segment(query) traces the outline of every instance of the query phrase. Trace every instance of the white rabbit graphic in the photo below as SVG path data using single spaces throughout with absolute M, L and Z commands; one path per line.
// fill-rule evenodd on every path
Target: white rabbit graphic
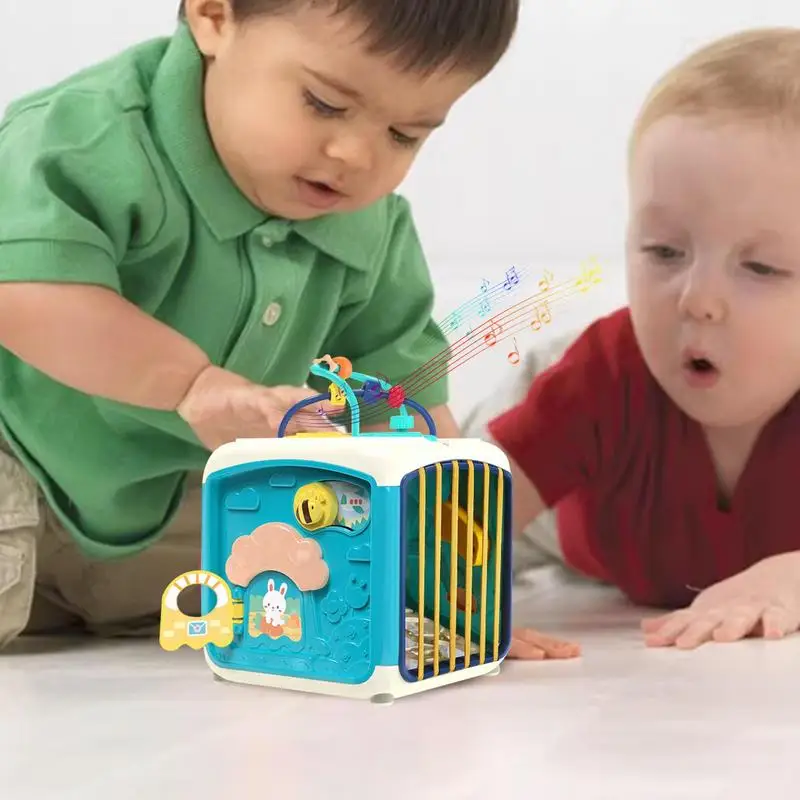
M 269 579 L 268 584 L 268 590 L 263 599 L 264 617 L 266 623 L 275 627 L 279 627 L 285 624 L 284 615 L 286 608 L 286 599 L 287 585 L 285 582 L 281 584 L 279 592 L 275 590 L 275 584 L 273 579 Z

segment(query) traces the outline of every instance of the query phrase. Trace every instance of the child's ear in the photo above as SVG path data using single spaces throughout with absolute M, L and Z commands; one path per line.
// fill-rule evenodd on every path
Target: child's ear
M 230 0 L 185 0 L 185 19 L 193 35 L 196 44 L 201 53 L 208 58 L 216 58 L 233 33 L 235 24 Z

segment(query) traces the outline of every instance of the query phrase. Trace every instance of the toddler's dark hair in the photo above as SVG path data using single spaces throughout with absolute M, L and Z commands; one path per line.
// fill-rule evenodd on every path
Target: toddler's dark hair
M 516 28 L 519 12 L 519 0 L 229 0 L 235 17 L 239 22 L 258 15 L 286 13 L 305 4 L 330 5 L 334 14 L 352 12 L 366 23 L 365 37 L 372 53 L 393 56 L 402 68 L 422 73 L 449 66 L 471 70 L 482 76 L 489 72 L 503 56 L 510 43 Z M 184 4 L 181 0 L 180 17 L 184 18 Z

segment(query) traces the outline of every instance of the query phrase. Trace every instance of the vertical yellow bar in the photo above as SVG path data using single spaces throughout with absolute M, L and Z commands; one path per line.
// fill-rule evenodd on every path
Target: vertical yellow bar
M 459 531 L 458 527 L 459 519 L 458 515 L 459 505 L 459 465 L 458 461 L 451 461 L 451 516 L 450 571 L 449 590 L 450 602 L 449 649 L 449 668 L 451 672 L 455 671 L 457 655 L 456 641 L 458 630 L 457 624 L 458 606 L 458 535 Z
M 502 547 L 504 512 L 504 471 L 498 467 L 497 510 L 496 535 L 495 562 L 494 601 L 493 659 L 497 661 L 499 657 L 500 613 L 501 602 L 502 556 Z
M 435 464 L 436 474 L 435 504 L 434 577 L 434 641 L 433 664 L 433 675 L 438 676 L 440 667 L 439 662 L 441 615 L 441 567 L 442 523 L 442 472 L 441 463 Z
M 466 597 L 465 608 L 465 625 L 464 629 L 465 647 L 465 667 L 469 667 L 471 660 L 472 621 L 473 591 L 473 568 L 474 550 L 473 546 L 474 526 L 474 465 L 472 461 L 468 461 L 468 497 L 467 518 L 466 574 L 465 593 Z
M 424 640 L 425 577 L 425 544 L 426 522 L 426 472 L 424 468 L 418 468 L 419 484 L 418 545 L 419 549 L 418 558 L 418 654 L 418 680 L 422 680 L 424 676 L 425 661 Z
M 483 467 L 483 546 L 483 557 L 481 575 L 480 631 L 479 650 L 479 663 L 484 665 L 486 654 L 487 601 L 489 529 L 490 524 L 489 513 L 489 503 L 490 473 L 488 464 L 484 462 Z

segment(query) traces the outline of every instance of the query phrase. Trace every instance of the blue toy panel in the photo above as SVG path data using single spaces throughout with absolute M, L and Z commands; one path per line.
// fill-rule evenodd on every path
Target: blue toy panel
M 379 506 L 371 507 L 375 487 L 367 476 L 323 464 L 311 465 L 307 462 L 259 462 L 225 469 L 207 476 L 203 499 L 203 568 L 224 577 L 244 605 L 244 626 L 230 647 L 207 646 L 211 660 L 223 667 L 295 677 L 360 684 L 372 675 L 378 654 L 371 631 L 373 612 L 371 561 L 372 531 L 388 529 Z M 335 503 L 335 512 L 319 507 L 332 499 Z
M 455 630 L 461 639 L 452 645 L 459 654 L 456 669 L 464 666 L 464 641 L 467 619 L 467 603 L 470 607 L 470 642 L 473 653 L 478 647 L 483 632 L 486 660 L 493 660 L 496 592 L 500 592 L 499 639 L 499 655 L 504 658 L 510 643 L 511 526 L 511 480 L 507 472 L 503 472 L 503 510 L 499 540 L 501 545 L 499 586 L 497 579 L 497 558 L 498 530 L 497 517 L 499 469 L 477 462 L 473 464 L 473 561 L 471 587 L 467 587 L 467 557 L 466 536 L 468 529 L 466 521 L 459 522 L 455 555 L 456 589 L 455 593 L 456 621 Z M 452 502 L 452 462 L 442 462 L 440 473 L 440 493 L 437 493 L 437 469 L 433 464 L 425 468 L 424 553 L 424 594 L 423 613 L 429 622 L 428 647 L 432 649 L 430 630 L 435 630 L 435 596 L 439 598 L 439 620 L 442 646 L 449 649 L 449 630 L 451 618 L 452 540 L 450 511 L 440 512 L 439 574 L 438 587 L 436 579 L 436 527 L 437 507 Z M 403 565 L 401 584 L 404 606 L 416 612 L 419 607 L 420 543 L 420 477 L 417 471 L 405 477 L 402 486 L 401 512 Z M 417 680 L 417 651 L 404 635 L 401 644 L 400 670 L 406 680 Z M 468 463 L 462 461 L 458 463 L 459 485 L 458 507 L 468 518 L 469 500 Z M 431 654 L 423 655 L 426 678 L 432 674 Z M 440 655 L 440 674 L 449 670 L 449 659 Z M 478 524 L 485 528 L 485 537 L 477 535 Z M 488 494 L 484 491 L 486 470 L 488 473 Z M 473 665 L 479 662 L 474 654 L 469 661 Z M 478 555 L 485 546 L 488 552 Z

